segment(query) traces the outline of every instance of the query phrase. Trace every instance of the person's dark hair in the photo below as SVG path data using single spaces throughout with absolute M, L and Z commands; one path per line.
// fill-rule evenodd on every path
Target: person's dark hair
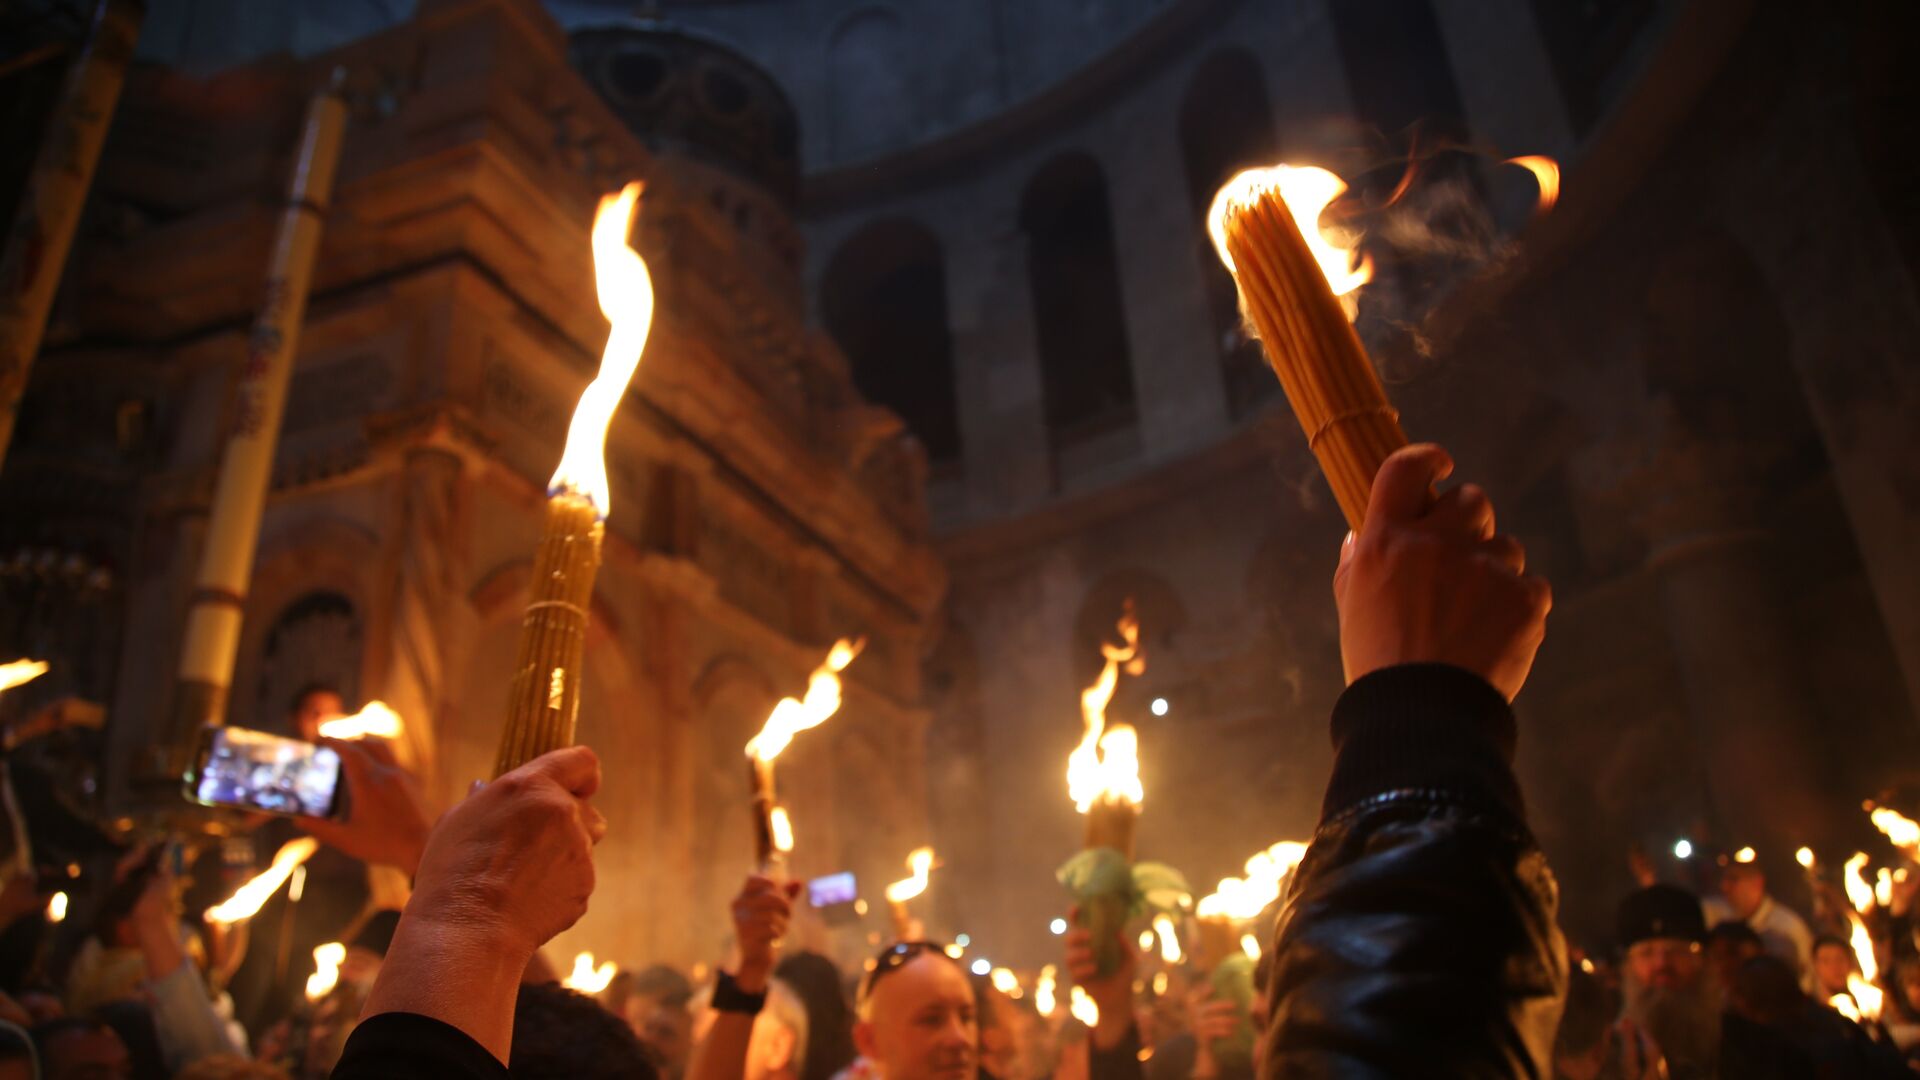
M 320 693 L 330 693 L 344 702 L 344 696 L 336 684 L 322 680 L 315 680 L 302 684 L 291 696 L 288 701 L 287 711 L 289 715 L 297 714 L 302 706 L 310 696 Z
M 657 1080 L 659 1074 L 643 1045 L 626 1022 L 603 1009 L 592 997 L 552 984 L 521 986 L 515 1011 L 509 1071 L 512 1080 Z
M 804 1006 L 809 1021 L 806 1053 L 800 1072 L 800 1080 L 829 1080 L 858 1057 L 852 1036 L 853 1014 L 842 988 L 841 974 L 830 959 L 813 952 L 801 952 L 784 958 L 776 968 L 775 975 L 792 988 Z
M 108 1025 L 92 1019 L 77 1017 L 63 1017 L 33 1027 L 29 1033 L 40 1064 L 40 1076 L 51 1076 L 55 1074 L 56 1059 L 50 1054 L 50 1048 L 55 1041 L 68 1034 L 91 1034 L 105 1030 L 111 1030 Z
M 1850 945 L 1845 939 L 1830 933 L 1821 933 L 1815 937 L 1810 951 L 1813 955 L 1817 955 L 1820 949 L 1827 947 L 1836 947 L 1846 951 L 1851 957 L 1852 950 Z
M 94 1018 L 112 1029 L 128 1049 L 132 1080 L 167 1080 L 173 1074 L 166 1065 L 160 1044 L 156 1019 L 147 1005 L 139 1001 L 124 1000 L 106 1003 L 94 1011 Z
M 1787 1025 L 1808 1003 L 1800 988 L 1797 976 L 1785 962 L 1774 956 L 1767 955 L 1750 958 L 1739 967 L 1730 990 L 1731 1003 L 1738 1012 L 1757 1023 L 1778 1027 Z
M 1743 945 L 1751 945 L 1757 948 L 1764 948 L 1764 943 L 1759 934 L 1746 923 L 1732 920 L 1716 924 L 1707 934 L 1708 944 L 1727 942 Z
M 631 984 L 630 995 L 657 999 L 668 1007 L 685 1009 L 693 996 L 695 990 L 691 983 L 682 973 L 668 965 L 656 964 L 636 972 Z

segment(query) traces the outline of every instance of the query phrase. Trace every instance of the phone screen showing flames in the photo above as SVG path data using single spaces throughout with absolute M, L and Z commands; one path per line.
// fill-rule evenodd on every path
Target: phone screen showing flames
M 198 802 L 298 816 L 326 817 L 333 807 L 340 768 L 339 757 L 334 750 L 265 733 L 236 728 L 221 728 L 212 733 L 209 750 L 194 784 L 194 795 Z

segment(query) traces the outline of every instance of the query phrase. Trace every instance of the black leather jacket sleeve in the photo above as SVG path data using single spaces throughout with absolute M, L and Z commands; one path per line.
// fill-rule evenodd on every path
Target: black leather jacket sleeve
M 1408 665 L 1370 674 L 1347 689 L 1334 713 L 1335 765 L 1319 827 L 1280 917 L 1269 994 L 1271 1016 L 1264 1077 L 1545 1077 L 1567 985 L 1565 947 L 1556 923 L 1557 885 L 1529 830 L 1511 765 L 1516 725 L 1503 697 L 1470 672 L 1442 665 Z

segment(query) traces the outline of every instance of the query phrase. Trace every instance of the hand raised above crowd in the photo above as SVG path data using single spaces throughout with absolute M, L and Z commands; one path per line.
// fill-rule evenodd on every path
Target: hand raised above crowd
M 1122 1043 L 1135 1023 L 1133 1012 L 1133 982 L 1139 959 L 1138 949 L 1122 933 L 1118 934 L 1120 962 L 1113 972 L 1103 977 L 1099 973 L 1096 947 L 1091 930 L 1075 927 L 1065 937 L 1065 966 L 1075 983 L 1081 987 L 1099 1010 L 1099 1019 L 1092 1036 L 1095 1046 L 1108 1050 Z M 1078 923 L 1077 910 L 1070 917 L 1070 921 Z
M 1408 663 L 1447 663 L 1479 675 L 1511 701 L 1524 684 L 1543 636 L 1552 595 L 1545 580 L 1525 573 L 1525 553 L 1517 539 L 1496 533 L 1492 504 L 1483 491 L 1470 483 L 1436 495 L 1432 486 L 1452 474 L 1453 460 L 1438 445 L 1420 444 L 1398 450 L 1382 466 L 1376 478 L 1363 529 L 1344 544 L 1333 584 L 1340 615 L 1342 657 L 1349 684 L 1376 670 Z
M 433 820 L 417 779 L 399 763 L 390 744 L 380 738 L 351 741 L 326 740 L 324 744 L 339 754 L 346 795 L 346 813 L 342 819 L 298 818 L 296 824 L 318 840 L 364 862 L 395 867 L 410 875 L 417 873 Z
M 801 882 L 780 882 L 761 875 L 748 876 L 731 909 L 740 962 L 734 975 L 741 989 L 756 994 L 765 992 L 777 960 L 778 946 L 787 933 L 792 917 L 794 900 L 798 894 Z

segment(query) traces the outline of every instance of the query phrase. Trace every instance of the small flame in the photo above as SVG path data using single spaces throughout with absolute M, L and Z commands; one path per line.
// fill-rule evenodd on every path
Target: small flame
M 1153 991 L 1156 997 L 1164 997 L 1168 992 L 1170 981 L 1168 973 L 1164 970 L 1155 974 L 1153 982 Z
M 1256 962 L 1261 959 L 1262 951 L 1259 941 L 1252 933 L 1243 935 L 1240 942 L 1242 950 L 1248 958 Z
M 842 702 L 842 685 L 839 676 L 864 647 L 864 639 L 850 641 L 843 638 L 833 646 L 824 662 L 812 673 L 804 699 L 784 698 L 777 704 L 760 732 L 747 743 L 746 753 L 760 761 L 772 762 L 785 750 L 797 733 L 817 727 L 838 711 Z
M 964 947 L 958 944 L 948 944 L 944 950 L 949 957 L 956 960 L 961 959 L 964 955 L 965 951 Z
M 1304 858 L 1308 845 L 1295 841 L 1280 841 L 1268 849 L 1251 857 L 1245 865 L 1246 878 L 1222 878 L 1214 893 L 1201 899 L 1194 912 L 1202 918 L 1223 918 L 1241 921 L 1253 919 L 1279 898 L 1286 879 Z
M 1757 853 L 1755 849 L 1750 846 L 1739 849 L 1733 856 L 1733 862 L 1740 864 L 1750 864 L 1755 862 L 1757 858 Z
M 0 665 L 0 691 L 17 687 L 33 680 L 44 674 L 49 668 L 48 662 L 26 659 L 21 659 Z
M 1863 914 L 1871 910 L 1875 902 L 1873 890 L 1866 880 L 1864 870 L 1869 861 L 1868 855 L 1863 852 L 1858 852 L 1844 864 L 1843 877 L 1845 889 L 1850 902 L 1857 911 Z
M 1892 907 L 1893 877 L 1889 868 L 1883 867 L 1878 869 L 1874 890 L 1875 898 L 1880 907 L 1887 908 Z
M 230 898 L 205 912 L 207 920 L 220 925 L 230 925 L 252 917 L 291 876 L 296 868 L 304 864 L 318 848 L 318 841 L 311 837 L 299 837 L 283 845 L 275 854 L 269 867 L 242 885 Z
M 600 310 L 612 325 L 597 376 L 581 395 L 569 429 L 565 451 L 548 487 L 551 494 L 568 490 L 586 496 L 603 520 L 610 512 L 610 495 L 604 456 L 605 441 L 611 420 L 641 359 L 653 319 L 655 296 L 646 264 L 627 242 L 643 185 L 638 180 L 601 199 L 590 234 Z
M 603 992 L 611 985 L 616 973 L 616 966 L 613 961 L 607 961 L 595 966 L 592 952 L 582 952 L 577 955 L 572 971 L 562 982 L 565 987 L 585 994 L 597 994 Z
M 1859 971 L 1849 974 L 1849 993 L 1859 1008 L 1860 1016 L 1871 1023 L 1880 1020 L 1883 1003 L 1882 991 L 1874 985 L 1878 977 L 1878 965 L 1872 937 L 1863 919 L 1856 913 L 1849 913 L 1850 941 Z
M 400 738 L 404 732 L 404 725 L 400 716 L 382 701 L 370 701 L 357 713 L 325 722 L 318 727 L 320 737 L 339 740 L 355 740 L 371 736 L 390 740 Z
M 1101 643 L 1104 662 L 1100 677 L 1082 693 L 1081 704 L 1085 727 L 1083 738 L 1068 759 L 1068 791 L 1079 813 L 1086 814 L 1096 802 L 1125 802 L 1137 806 L 1144 801 L 1144 790 L 1140 780 L 1137 733 L 1128 725 L 1107 726 L 1105 712 L 1115 693 L 1122 668 L 1138 676 L 1144 669 L 1143 659 L 1139 654 L 1139 626 L 1129 600 L 1117 625 L 1123 644 Z
M 1852 997 L 1847 993 L 1843 992 L 1832 996 L 1828 1004 L 1846 1018 L 1856 1023 L 1860 1023 L 1862 1019 L 1861 1015 Z M 1850 974 L 1850 985 L 1853 978 Z
M 46 910 L 47 919 L 53 923 L 61 923 L 66 917 L 69 906 L 69 896 L 64 892 L 56 892 L 49 900 Z
M 772 810 L 770 816 L 771 838 L 774 849 L 782 853 L 791 853 L 794 848 L 794 834 L 789 814 L 785 808 L 776 806 Z
M 1069 1011 L 1073 1017 L 1089 1028 L 1098 1027 L 1100 1012 L 1097 1005 L 1081 985 L 1076 984 L 1071 989 Z
M 903 903 L 922 895 L 928 887 L 931 870 L 934 864 L 935 852 L 931 847 L 922 847 L 912 852 L 906 861 L 913 875 L 888 885 L 885 890 L 885 897 L 892 903 Z
M 1887 807 L 1879 807 L 1871 811 L 1870 817 L 1872 822 L 1888 839 L 1895 846 L 1910 858 L 1920 859 L 1920 824 Z
M 1057 1009 L 1056 994 L 1057 971 L 1054 965 L 1046 965 L 1041 971 L 1036 980 L 1034 991 L 1034 1001 L 1036 1009 L 1041 1015 L 1051 1018 Z
M 1275 194 L 1284 203 L 1336 296 L 1346 296 L 1373 279 L 1372 259 L 1360 257 L 1356 247 L 1341 248 L 1327 239 L 1319 226 L 1321 215 L 1329 205 L 1347 191 L 1348 185 L 1333 173 L 1317 167 L 1280 165 L 1246 170 L 1233 177 L 1217 192 L 1208 214 L 1208 229 L 1219 257 L 1230 272 L 1237 271 L 1227 243 L 1227 229 L 1230 219 L 1255 207 L 1262 199 Z
M 1561 182 L 1561 171 L 1556 161 L 1548 156 L 1528 155 L 1510 159 L 1505 163 L 1525 168 L 1534 175 L 1539 187 L 1539 199 L 1535 213 L 1544 213 L 1552 209 L 1559 197 Z
M 328 995 L 337 986 L 341 965 L 345 960 L 346 950 L 345 944 L 334 942 L 321 945 L 313 950 L 316 971 L 306 979 L 305 994 L 308 1002 L 316 1002 Z
M 992 984 L 997 991 L 1010 996 L 1020 992 L 1020 987 L 1018 977 L 1011 969 L 1004 967 L 996 967 L 991 970 L 990 977 Z
M 1816 858 L 1814 853 L 1809 847 L 1801 847 L 1796 852 L 1796 861 L 1805 869 L 1811 870 L 1815 866 Z
M 1580 967 L 1582 971 L 1588 974 L 1594 974 L 1597 968 L 1591 958 L 1583 957 L 1580 961 Z
M 1153 931 L 1159 941 L 1162 959 L 1166 964 L 1173 965 L 1183 962 L 1183 956 L 1177 928 L 1169 916 L 1161 914 L 1156 916 L 1153 922 Z

